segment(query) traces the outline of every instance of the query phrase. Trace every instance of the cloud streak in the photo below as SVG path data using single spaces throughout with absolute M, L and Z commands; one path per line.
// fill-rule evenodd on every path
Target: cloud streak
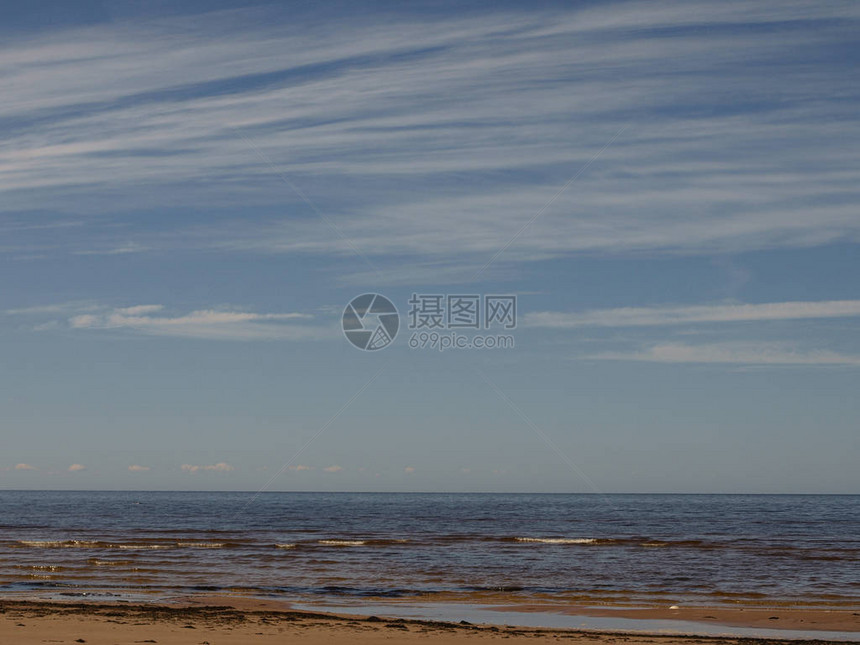
M 594 354 L 585 358 L 601 360 L 667 363 L 733 364 L 740 365 L 787 366 L 841 366 L 856 367 L 860 366 L 860 355 L 853 355 L 824 350 L 803 350 L 782 344 L 773 343 L 733 342 L 695 345 L 679 343 L 666 343 L 654 345 L 642 351 L 626 352 L 606 352 Z
M 526 326 L 564 329 L 584 327 L 625 327 L 768 321 L 842 318 L 860 316 L 860 300 L 839 300 L 835 301 L 795 301 L 771 303 L 648 307 L 630 307 L 595 310 L 578 313 L 550 312 L 536 312 L 525 314 L 523 321 Z
M 7 311 L 7 315 L 23 315 L 38 316 L 48 314 L 65 314 L 69 317 L 62 321 L 54 320 L 39 323 L 35 328 L 39 330 L 53 330 L 64 326 L 73 330 L 88 331 L 129 331 L 141 334 L 199 339 L 248 341 L 257 340 L 313 340 L 336 336 L 324 326 L 307 324 L 314 319 L 311 314 L 295 313 L 260 313 L 228 309 L 207 309 L 172 315 L 165 313 L 166 306 L 159 304 L 147 304 L 116 308 L 90 304 L 79 306 L 62 304 L 11 310 Z

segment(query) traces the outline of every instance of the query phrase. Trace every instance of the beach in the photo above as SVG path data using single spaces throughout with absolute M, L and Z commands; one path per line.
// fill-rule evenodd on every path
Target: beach
M 272 608 L 272 603 L 239 600 L 223 605 L 188 606 L 4 601 L 0 602 L 0 642 L 27 645 L 39 643 L 89 643 L 95 645 L 122 645 L 134 643 L 233 645 L 279 643 L 300 641 L 311 645 L 329 643 L 472 643 L 505 641 L 610 643 L 666 645 L 768 643 L 838 642 L 824 638 L 794 639 L 734 637 L 648 633 L 601 632 L 381 618 L 374 616 L 347 616 Z M 860 619 L 856 612 L 795 611 L 735 611 L 733 616 L 723 610 L 721 619 L 754 626 L 776 614 L 788 625 L 806 624 L 821 630 L 852 630 L 860 634 Z M 663 610 L 643 610 L 644 614 L 657 619 Z

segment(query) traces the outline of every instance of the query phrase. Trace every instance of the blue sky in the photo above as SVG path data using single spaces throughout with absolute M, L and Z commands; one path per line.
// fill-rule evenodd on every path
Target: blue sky
M 0 328 L 1 488 L 751 492 L 858 492 L 860 349 L 860 85 L 857 41 L 860 7 L 851 1 L 494 3 L 12 2 L 0 6 Z M 410 350 L 406 329 L 381 352 L 360 352 L 347 342 L 338 326 L 345 303 L 363 292 L 385 293 L 405 314 L 410 294 L 518 294 L 514 350 Z

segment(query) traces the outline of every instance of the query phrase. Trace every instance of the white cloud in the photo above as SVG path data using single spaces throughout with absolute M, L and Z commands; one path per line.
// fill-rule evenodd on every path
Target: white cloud
M 134 253 L 142 253 L 153 249 L 141 245 L 136 243 L 130 243 L 122 245 L 99 249 L 92 249 L 78 250 L 74 252 L 77 255 L 91 256 L 96 255 L 124 255 Z
M 79 330 L 129 330 L 144 334 L 218 340 L 313 340 L 336 336 L 333 331 L 323 327 L 300 324 L 313 319 L 313 315 L 298 313 L 260 313 L 232 310 L 199 310 L 177 315 L 153 315 L 165 310 L 163 305 L 152 304 L 118 308 L 88 308 L 89 313 L 80 313 L 69 317 L 67 322 L 71 328 Z
M 738 304 L 617 308 L 586 311 L 581 313 L 543 312 L 527 313 L 523 318 L 524 325 L 535 327 L 561 328 L 598 327 L 652 326 L 709 323 L 811 319 L 821 319 L 860 316 L 860 300 L 842 300 L 838 301 L 796 301 L 756 304 Z
M 415 468 L 411 466 L 408 466 L 404 468 L 404 472 L 408 474 L 414 473 L 416 469 Z
M 97 310 L 99 306 L 90 302 L 71 302 L 64 303 L 27 307 L 23 308 L 8 309 L 4 313 L 8 315 L 34 316 L 37 315 L 59 315 L 83 312 L 90 310 Z
M 16 470 L 23 470 L 28 471 L 37 470 L 35 467 L 29 464 L 25 463 L 19 463 L 14 466 L 15 471 Z
M 333 465 L 326 467 L 322 470 L 329 473 L 334 473 L 339 472 L 343 470 L 343 467 L 342 467 L 338 465 Z
M 80 329 L 87 328 L 96 327 L 100 325 L 101 317 L 97 315 L 87 314 L 83 314 L 77 315 L 69 319 L 69 323 L 71 327 Z
M 78 472 L 86 470 L 86 468 L 84 465 L 75 463 L 69 466 L 68 469 L 69 472 Z
M 591 355 L 585 358 L 604 360 L 639 361 L 665 363 L 715 363 L 720 364 L 794 366 L 860 366 L 860 355 L 843 354 L 827 350 L 807 350 L 777 343 L 758 343 L 745 341 L 694 345 L 675 343 L 667 343 L 657 344 L 641 351 L 627 352 L 604 352 Z
M 225 462 L 218 462 L 220 463 L 209 465 L 201 465 L 181 464 L 181 470 L 183 471 L 193 473 L 204 471 L 229 472 L 234 470 L 233 466 Z
M 309 471 L 313 469 L 313 467 L 299 464 L 300 465 L 293 465 L 289 466 L 289 469 L 295 471 L 299 472 L 304 471 Z
M 128 471 L 133 472 L 145 472 L 150 470 L 150 467 L 146 466 L 138 465 L 131 465 L 128 467 Z
M 138 305 L 129 307 L 119 308 L 115 310 L 116 313 L 123 316 L 129 316 L 133 317 L 158 312 L 164 309 L 164 306 L 159 304 L 154 304 L 152 305 Z

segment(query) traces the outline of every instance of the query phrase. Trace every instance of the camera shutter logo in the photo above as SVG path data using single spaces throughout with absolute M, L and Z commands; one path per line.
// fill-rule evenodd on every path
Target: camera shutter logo
M 375 351 L 388 346 L 395 338 L 399 329 L 399 314 L 394 304 L 387 298 L 379 294 L 370 293 L 355 297 L 345 308 L 342 319 L 342 328 L 347 339 L 356 347 L 365 351 Z

